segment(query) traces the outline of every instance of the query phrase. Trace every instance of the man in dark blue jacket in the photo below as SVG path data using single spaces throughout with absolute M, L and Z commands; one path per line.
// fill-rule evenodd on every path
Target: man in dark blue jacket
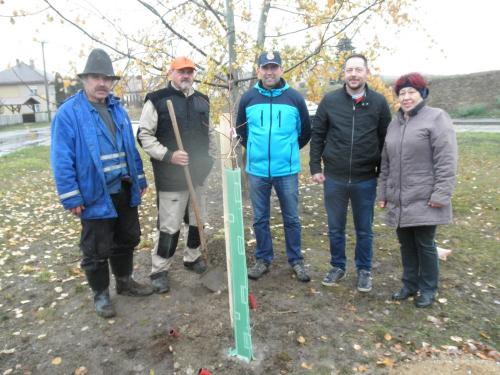
M 249 190 L 254 216 L 253 226 L 256 238 L 255 265 L 249 269 L 248 276 L 252 279 L 257 279 L 267 272 L 274 256 L 269 222 L 271 189 L 274 188 L 279 200 L 283 219 L 287 258 L 298 279 L 306 283 L 311 280 L 304 266 L 301 250 L 301 225 L 298 213 L 298 174 L 300 170 L 300 149 L 307 144 L 310 138 L 310 119 L 304 98 L 281 78 L 283 71 L 281 58 L 278 52 L 264 52 L 259 57 L 257 71 L 260 78 L 256 85 L 242 96 L 239 105 L 237 119 L 237 132 L 246 148 L 247 157 L 246 170 L 248 177 Z
M 63 207 L 81 219 L 82 228 L 80 246 L 82 256 L 81 267 L 85 272 L 89 285 L 94 293 L 94 305 L 98 315 L 107 318 L 116 315 L 109 296 L 109 263 L 116 280 L 116 293 L 126 295 L 139 296 L 152 294 L 152 288 L 138 283 L 131 277 L 133 270 L 133 251 L 140 241 L 140 228 L 138 216 L 138 206 L 147 185 L 140 156 L 137 151 L 130 121 L 118 98 L 110 94 L 114 81 L 120 79 L 114 73 L 110 58 L 104 50 L 94 49 L 89 56 L 83 73 L 79 75 L 83 82 L 84 89 L 65 101 L 58 111 L 52 123 L 51 142 L 51 160 L 58 194 Z
M 319 104 L 313 125 L 310 149 L 310 169 L 313 181 L 324 184 L 324 197 L 328 220 L 331 259 L 330 263 L 332 267 L 321 283 L 326 286 L 332 286 L 346 276 L 345 238 L 345 229 L 348 205 L 350 200 L 356 234 L 355 261 L 358 275 L 356 288 L 362 292 L 369 292 L 372 288 L 372 278 L 371 274 L 373 233 L 372 228 L 377 179 L 384 140 L 391 115 L 386 99 L 380 94 L 370 89 L 366 83 L 369 73 L 366 57 L 359 55 L 352 55 L 346 61 L 344 67 L 345 82 L 344 87 L 326 94 Z M 324 173 L 322 168 L 321 161 L 324 165 Z

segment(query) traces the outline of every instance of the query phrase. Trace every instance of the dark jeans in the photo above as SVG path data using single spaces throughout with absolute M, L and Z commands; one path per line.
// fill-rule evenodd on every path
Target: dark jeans
M 356 268 L 371 271 L 373 248 L 373 233 L 372 229 L 377 182 L 376 178 L 356 183 L 349 183 L 336 181 L 325 175 L 324 190 L 324 202 L 328 218 L 329 235 L 331 259 L 331 265 L 346 270 L 346 257 L 345 252 L 346 242 L 345 229 L 347 217 L 347 213 L 349 201 L 351 202 L 352 212 L 356 235 L 355 258 Z
M 121 192 L 111 195 L 112 201 L 118 215 L 115 219 L 101 219 L 81 220 L 82 229 L 81 233 L 80 248 L 82 255 L 81 267 L 86 273 L 90 286 L 95 291 L 105 290 L 109 284 L 108 258 L 114 275 L 118 277 L 125 277 L 132 274 L 133 266 L 133 250 L 139 243 L 141 234 L 137 207 L 130 207 L 130 189 L 127 183 L 123 183 Z
M 253 226 L 256 238 L 256 244 L 255 259 L 262 260 L 267 263 L 271 263 L 274 257 L 271 233 L 269 224 L 270 214 L 270 206 L 271 190 L 274 186 L 279 201 L 283 219 L 286 247 L 286 252 L 289 264 L 293 265 L 304 259 L 301 253 L 301 226 L 300 219 L 298 215 L 298 175 L 294 174 L 288 176 L 265 178 L 248 174 L 249 191 L 253 209 L 254 217 Z
M 413 292 L 420 291 L 421 294 L 435 295 L 438 285 L 439 270 L 437 249 L 435 243 L 436 226 L 415 226 L 417 227 L 397 228 L 396 232 L 399 240 L 402 260 L 403 270 L 402 281 L 405 287 Z

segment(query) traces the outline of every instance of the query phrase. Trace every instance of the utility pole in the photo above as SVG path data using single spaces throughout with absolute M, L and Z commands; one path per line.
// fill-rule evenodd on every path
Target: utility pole
M 42 51 L 43 62 L 44 80 L 45 89 L 46 101 L 48 117 L 49 124 L 51 121 L 50 101 L 49 99 L 49 91 L 47 79 L 46 70 L 44 47 L 45 41 L 41 41 Z

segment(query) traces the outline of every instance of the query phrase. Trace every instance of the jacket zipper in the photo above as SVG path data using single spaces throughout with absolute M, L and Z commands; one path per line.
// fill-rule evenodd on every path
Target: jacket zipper
M 351 139 L 350 155 L 349 160 L 349 175 L 348 182 L 350 185 L 351 181 L 352 167 L 353 147 L 354 138 L 355 120 L 355 114 L 356 106 L 354 102 L 353 103 L 353 111 L 352 120 Z
M 263 127 L 263 111 L 262 109 L 260 118 L 261 122 L 261 127 Z
M 400 156 L 399 161 L 399 165 L 400 169 L 399 170 L 399 214 L 397 220 L 397 226 L 399 227 L 401 217 L 402 205 L 402 164 L 403 154 L 402 156 L 403 148 L 403 141 L 408 120 L 406 119 L 405 119 L 401 133 L 400 140 L 400 147 L 399 154 Z
M 272 90 L 270 90 L 270 118 L 269 131 L 268 150 L 268 176 L 271 177 L 271 142 L 272 124 L 272 98 L 273 98 L 272 94 Z
M 281 127 L 281 109 L 278 113 L 278 117 L 279 123 L 278 121 L 279 127 L 280 129 Z

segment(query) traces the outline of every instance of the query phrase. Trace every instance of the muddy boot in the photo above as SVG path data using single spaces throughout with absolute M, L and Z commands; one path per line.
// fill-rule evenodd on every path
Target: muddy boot
M 201 256 L 196 259 L 196 260 L 192 262 L 188 262 L 184 261 L 183 263 L 185 268 L 198 274 L 203 274 L 207 269 L 207 264 L 205 260 L 204 260 L 202 256 Z
M 153 274 L 150 276 L 151 280 L 151 284 L 154 292 L 159 294 L 168 292 L 170 288 L 169 285 L 167 270 L 162 272 L 160 272 Z
M 110 299 L 109 291 L 107 288 L 105 291 L 94 293 L 94 304 L 97 315 L 98 315 L 104 318 L 113 318 L 116 314 Z
M 147 296 L 152 294 L 153 290 L 151 286 L 139 283 L 134 280 L 130 275 L 126 277 L 116 277 L 116 290 L 117 294 L 131 296 Z

